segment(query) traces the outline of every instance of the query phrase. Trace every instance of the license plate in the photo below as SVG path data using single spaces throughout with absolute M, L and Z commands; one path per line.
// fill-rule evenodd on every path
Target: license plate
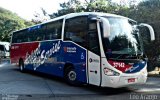
M 135 82 L 135 78 L 130 78 L 129 80 L 128 78 L 128 83 L 132 83 Z

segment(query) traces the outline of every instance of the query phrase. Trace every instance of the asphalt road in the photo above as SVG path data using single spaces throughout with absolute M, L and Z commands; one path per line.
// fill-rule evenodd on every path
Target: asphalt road
M 28 71 L 25 73 L 21 73 L 17 67 L 9 64 L 8 63 L 4 63 L 0 65 L 0 99 L 5 100 L 54 100 L 52 99 L 59 100 L 82 100 L 80 99 L 87 100 L 160 100 L 160 77 L 149 77 L 146 84 L 140 85 L 135 85 L 127 87 L 115 89 L 111 88 L 102 88 L 94 86 L 89 85 L 77 86 L 71 86 L 65 83 L 64 79 L 48 75 L 45 75 L 40 73 L 36 73 Z

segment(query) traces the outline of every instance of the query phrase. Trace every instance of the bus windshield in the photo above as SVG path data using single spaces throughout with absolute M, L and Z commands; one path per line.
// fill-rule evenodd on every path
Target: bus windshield
M 112 17 L 105 17 L 108 19 L 110 26 L 110 36 L 108 37 L 103 37 L 103 41 L 104 49 L 106 53 L 106 57 L 113 58 L 119 58 L 123 56 L 121 55 L 133 55 L 142 54 L 142 48 L 139 36 L 139 31 L 137 26 L 135 22 L 126 18 Z M 103 36 L 105 36 L 104 34 Z

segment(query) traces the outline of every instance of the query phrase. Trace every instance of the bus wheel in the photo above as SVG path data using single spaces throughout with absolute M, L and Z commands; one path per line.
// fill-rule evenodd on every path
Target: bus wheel
M 77 83 L 77 75 L 76 71 L 72 68 L 69 68 L 65 70 L 65 78 L 68 84 L 72 85 L 76 85 Z
M 23 60 L 20 60 L 19 63 L 19 70 L 22 72 L 24 72 L 24 64 Z

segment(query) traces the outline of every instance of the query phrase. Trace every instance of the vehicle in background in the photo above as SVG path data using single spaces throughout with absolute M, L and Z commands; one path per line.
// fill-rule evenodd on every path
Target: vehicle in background
M 3 58 L 9 58 L 10 56 L 10 43 L 8 42 L 0 42 L 0 57 Z
M 71 84 L 84 83 L 90 84 L 103 87 L 121 87 L 126 86 L 132 84 L 142 84 L 146 82 L 147 78 L 147 57 L 143 51 L 143 45 L 139 30 L 140 28 L 145 27 L 149 29 L 151 40 L 155 40 L 154 32 L 153 28 L 147 24 L 139 24 L 135 21 L 131 19 L 121 16 L 112 14 L 92 12 L 85 12 L 81 13 L 74 13 L 65 15 L 54 19 L 50 21 L 17 31 L 12 34 L 11 49 L 11 63 L 19 65 L 20 71 L 24 71 L 26 69 L 37 71 L 65 78 L 67 82 Z

